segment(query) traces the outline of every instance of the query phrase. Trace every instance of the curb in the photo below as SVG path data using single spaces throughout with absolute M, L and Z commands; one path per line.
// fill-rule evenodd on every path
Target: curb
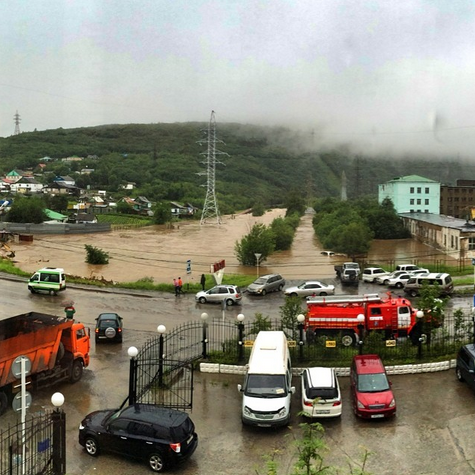
M 437 372 L 449 370 L 456 367 L 456 359 L 441 362 L 403 365 L 386 366 L 386 370 L 389 375 L 398 374 L 411 374 Z M 237 365 L 231 365 L 208 363 L 200 363 L 200 371 L 205 373 L 226 374 L 246 374 L 247 366 Z M 336 367 L 334 369 L 338 376 L 349 376 L 350 372 L 350 368 Z M 292 372 L 294 376 L 300 375 L 304 368 L 293 368 Z

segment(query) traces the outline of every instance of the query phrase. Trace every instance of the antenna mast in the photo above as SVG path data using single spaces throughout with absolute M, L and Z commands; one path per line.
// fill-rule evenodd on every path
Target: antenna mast
M 14 116 L 14 120 L 15 126 L 14 135 L 18 135 L 21 133 L 20 130 L 20 120 L 21 122 L 20 116 L 18 113 L 18 111 L 16 111 L 16 113 Z
M 207 172 L 198 173 L 199 176 L 207 175 L 207 184 L 201 186 L 206 186 L 207 190 L 201 218 L 200 225 L 206 224 L 208 220 L 215 218 L 218 225 L 221 224 L 221 220 L 217 203 L 215 189 L 215 172 L 216 164 L 224 164 L 216 159 L 216 155 L 229 155 L 216 149 L 216 142 L 224 143 L 224 142 L 216 138 L 216 127 L 215 112 L 212 110 L 210 120 L 207 131 L 205 131 L 207 138 L 199 141 L 199 143 L 208 143 L 208 148 L 207 152 L 202 152 L 201 155 L 206 155 L 206 159 L 202 162 L 207 166 Z

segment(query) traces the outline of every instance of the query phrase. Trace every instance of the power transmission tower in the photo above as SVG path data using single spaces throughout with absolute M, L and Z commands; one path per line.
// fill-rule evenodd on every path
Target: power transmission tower
M 19 113 L 18 115 L 18 111 L 16 111 L 16 113 L 14 116 L 14 120 L 15 126 L 14 135 L 18 135 L 21 133 L 20 130 L 20 123 L 21 119 Z
M 224 142 L 216 138 L 216 127 L 215 112 L 212 110 L 210 120 L 207 131 L 204 131 L 207 135 L 206 139 L 201 140 L 197 143 L 208 143 L 208 148 L 207 152 L 202 152 L 201 155 L 205 155 L 206 159 L 202 162 L 206 165 L 208 171 L 199 173 L 197 174 L 202 176 L 207 175 L 207 182 L 206 184 L 207 190 L 201 218 L 200 225 L 206 224 L 208 219 L 209 220 L 216 218 L 216 223 L 221 225 L 221 220 L 217 203 L 215 189 L 215 174 L 216 164 L 224 164 L 216 159 L 216 155 L 229 155 L 216 149 L 216 142 L 224 143 Z

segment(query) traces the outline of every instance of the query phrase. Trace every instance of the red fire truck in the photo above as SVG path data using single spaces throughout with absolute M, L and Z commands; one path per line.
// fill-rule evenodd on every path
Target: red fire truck
M 416 310 L 413 309 L 409 300 L 402 297 L 396 297 L 388 293 L 386 297 L 381 297 L 377 294 L 351 295 L 339 295 L 308 298 L 307 303 L 308 310 L 305 322 L 305 327 L 308 338 L 325 336 L 332 339 L 338 338 L 342 345 L 347 346 L 354 345 L 362 337 L 361 333 L 371 331 L 380 331 L 385 339 L 395 339 L 399 337 L 408 336 L 416 323 Z

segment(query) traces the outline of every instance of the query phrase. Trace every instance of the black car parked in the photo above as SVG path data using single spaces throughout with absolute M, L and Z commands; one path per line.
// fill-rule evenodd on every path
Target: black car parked
M 462 347 L 459 351 L 457 355 L 456 366 L 456 375 L 459 381 L 464 381 L 475 391 L 475 344 L 469 344 Z
M 91 456 L 97 456 L 101 450 L 111 452 L 146 461 L 153 472 L 160 472 L 190 457 L 197 447 L 198 439 L 194 424 L 187 413 L 169 408 L 154 405 L 136 404 L 122 409 L 106 410 L 92 412 L 84 418 L 79 427 L 79 442 Z
M 101 313 L 96 319 L 95 336 L 95 340 L 97 344 L 101 339 L 111 341 L 122 342 L 123 336 L 123 328 L 122 317 L 115 313 Z

